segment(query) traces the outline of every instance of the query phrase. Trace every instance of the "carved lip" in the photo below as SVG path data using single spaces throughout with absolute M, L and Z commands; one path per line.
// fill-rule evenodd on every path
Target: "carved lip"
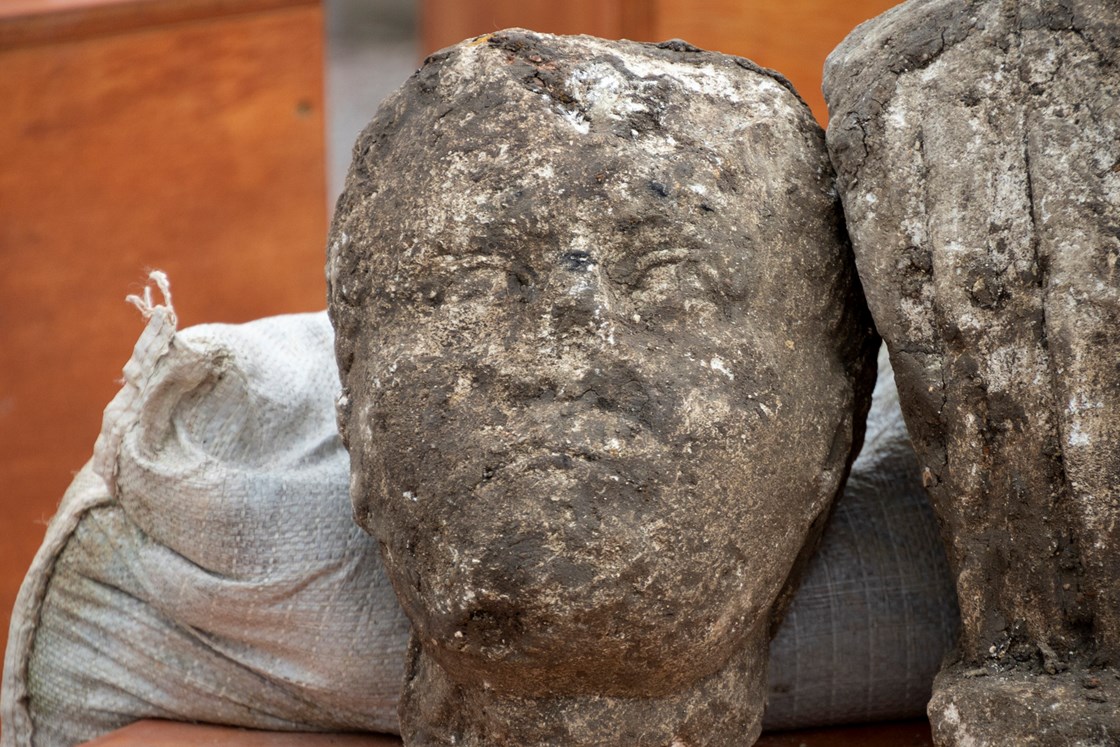
M 625 463 L 631 459 L 619 459 L 618 454 L 603 450 L 572 449 L 554 446 L 534 450 L 507 460 L 499 459 L 493 461 L 484 474 L 484 481 L 479 487 L 483 488 L 492 481 L 497 485 L 510 478 L 517 480 L 539 480 L 543 483 L 566 477 L 575 482 L 590 480 L 598 482 L 606 480 L 624 485 L 634 481 L 627 475 L 631 471 Z
M 552 451 L 576 455 L 603 456 L 630 451 L 647 451 L 653 448 L 665 448 L 665 442 L 654 429 L 630 412 L 606 410 L 595 405 L 568 402 L 530 405 L 511 417 L 510 421 L 494 432 L 500 441 L 506 443 L 511 453 L 523 453 L 535 451 Z
M 565 431 L 560 427 L 536 427 L 520 431 L 536 432 L 535 437 L 518 437 L 504 449 L 497 449 L 488 460 L 485 479 L 498 478 L 502 473 L 529 474 L 557 474 L 571 472 L 575 478 L 579 475 L 605 477 L 623 484 L 639 465 L 669 464 L 673 461 L 673 453 L 666 444 L 648 431 L 635 429 L 628 421 L 612 418 L 595 418 L 595 427 Z

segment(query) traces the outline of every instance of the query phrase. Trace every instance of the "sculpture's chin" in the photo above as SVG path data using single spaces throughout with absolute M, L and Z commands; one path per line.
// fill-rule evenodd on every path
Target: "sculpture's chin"
M 431 656 L 455 678 L 482 679 L 499 688 L 517 690 L 527 694 L 570 694 L 597 692 L 624 697 L 642 697 L 672 692 L 720 668 L 734 649 L 742 644 L 741 636 L 704 646 L 683 638 L 677 620 L 653 630 L 649 620 L 633 620 L 632 616 L 607 611 L 583 621 L 562 618 L 560 605 L 550 620 L 527 620 L 511 607 L 478 607 L 467 615 L 467 624 L 451 635 L 430 635 L 424 643 Z M 635 623 L 631 632 L 617 630 L 629 620 Z M 417 629 L 420 636 L 431 632 L 426 629 Z
M 597 549 L 605 556 L 599 560 L 555 544 L 545 534 L 512 535 L 484 551 L 481 563 L 468 574 L 459 566 L 436 569 L 431 578 L 457 577 L 455 582 L 432 587 L 407 606 L 418 634 L 431 654 L 446 670 L 533 692 L 574 693 L 596 689 L 622 696 L 640 696 L 655 692 L 669 692 L 720 668 L 748 634 L 752 621 L 766 615 L 742 607 L 753 594 L 712 593 L 680 581 L 685 574 L 637 551 L 634 534 L 603 531 Z M 702 575 L 710 566 L 701 563 L 689 570 Z M 473 548 L 454 548 L 462 558 L 471 554 Z M 627 546 L 627 552 L 610 553 L 609 547 Z

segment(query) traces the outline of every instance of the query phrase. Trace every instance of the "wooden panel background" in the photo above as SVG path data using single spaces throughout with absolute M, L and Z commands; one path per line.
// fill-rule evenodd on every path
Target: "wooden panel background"
M 628 37 L 645 40 L 653 35 L 652 12 L 656 0 L 545 0 L 421 0 L 421 39 L 423 51 L 427 54 L 464 39 L 509 27 L 522 27 L 555 34 L 589 34 L 606 38 Z
M 323 256 L 326 216 L 322 82 L 322 14 L 317 0 L 122 0 L 107 2 L 122 30 L 110 31 L 92 0 L 77 0 L 86 16 L 72 16 L 52 33 L 41 33 L 52 25 L 29 1 L 0 13 L 0 218 L 0 586 L 0 645 L 5 641 L 14 595 L 66 485 L 91 453 L 103 409 L 118 388 L 117 380 L 143 324 L 138 312 L 122 298 L 141 289 L 149 267 L 168 271 L 181 324 L 246 320 L 271 314 L 324 308 Z M 52 0 L 50 5 L 66 10 L 68 3 Z M 158 6 L 177 11 L 161 17 Z M 125 12 L 132 6 L 144 22 Z
M 587 0 L 568 0 L 562 4 L 535 0 L 422 0 L 422 32 L 424 50 L 428 53 L 463 39 L 511 26 L 520 26 L 548 33 L 586 33 L 602 37 L 654 41 L 680 37 L 700 47 L 748 57 L 759 64 L 780 71 L 789 78 L 823 124 L 827 119 L 827 111 L 820 91 L 822 67 L 826 56 L 855 26 L 896 4 L 898 0 L 780 0 Z
M 117 34 L 130 30 L 204 19 L 213 20 L 223 16 L 236 15 L 314 4 L 317 0 L 1 0 L 0 5 L 0 50 L 37 43 L 53 44 L 85 38 Z

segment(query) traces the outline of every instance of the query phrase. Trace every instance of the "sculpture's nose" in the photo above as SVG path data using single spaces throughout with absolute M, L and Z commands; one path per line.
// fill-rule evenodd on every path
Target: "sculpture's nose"
M 580 401 L 598 410 L 634 416 L 647 411 L 653 398 L 650 391 L 649 362 L 644 359 L 645 347 L 636 345 L 633 336 L 633 322 L 623 314 L 623 300 L 618 297 L 604 268 L 590 251 L 569 250 L 557 257 L 542 299 L 547 305 L 545 317 L 548 328 L 545 338 L 548 354 L 534 356 L 534 362 L 511 378 L 531 390 L 531 396 L 549 401 Z
M 569 250 L 558 257 L 558 266 L 552 274 L 553 279 L 550 296 L 553 331 L 559 335 L 580 331 L 594 334 L 610 324 L 610 303 L 609 290 L 602 269 L 591 252 L 579 250 Z

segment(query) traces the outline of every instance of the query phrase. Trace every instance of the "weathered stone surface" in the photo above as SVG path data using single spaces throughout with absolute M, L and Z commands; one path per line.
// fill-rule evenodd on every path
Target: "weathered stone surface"
M 1120 706 L 1112 689 L 1096 689 L 1108 706 L 1071 696 L 1051 678 L 1060 670 L 1111 682 L 1120 663 L 1120 177 L 1120 4 L 1100 0 L 951 2 L 947 0 L 912 0 L 860 27 L 828 58 L 825 87 L 831 113 L 828 140 L 869 305 L 891 352 L 903 408 L 946 539 L 964 620 L 958 660 L 939 676 L 930 710 L 941 744 L 1120 744 Z M 970 678 L 989 669 L 1003 675 Z
M 968 668 L 958 665 L 945 668 L 934 681 L 934 693 L 930 706 L 935 744 L 984 747 L 991 745 L 1023 745 L 1027 747 L 1113 747 L 1118 744 L 1116 727 L 1117 705 L 1120 701 L 1120 680 L 1114 670 L 1076 668 L 1044 676 L 1018 667 Z
M 508 30 L 435 54 L 379 111 L 356 145 L 354 164 L 333 220 L 328 257 L 329 297 L 343 388 L 338 415 L 351 455 L 355 517 L 380 540 L 388 572 L 414 630 L 401 711 L 407 745 L 700 747 L 750 744 L 757 735 L 764 697 L 768 631 L 848 469 L 873 385 L 876 341 L 854 275 L 821 131 L 786 81 L 747 62 L 672 42 L 657 46 Z

